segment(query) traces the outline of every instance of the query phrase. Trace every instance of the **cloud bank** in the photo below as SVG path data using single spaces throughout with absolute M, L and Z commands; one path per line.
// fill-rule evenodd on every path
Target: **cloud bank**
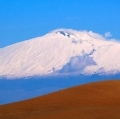
M 95 61 L 91 58 L 93 57 L 85 56 L 74 56 L 76 57 L 72 57 L 68 63 L 64 66 L 63 67 L 59 72 L 60 73 L 66 73 L 75 72 L 79 72 L 83 70 L 85 70 L 83 69 L 87 66 L 94 65 L 96 65 Z

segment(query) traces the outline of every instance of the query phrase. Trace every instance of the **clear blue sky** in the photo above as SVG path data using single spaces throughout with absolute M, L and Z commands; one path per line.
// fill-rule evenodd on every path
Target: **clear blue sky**
M 120 39 L 120 0 L 0 0 L 0 48 L 4 47 L 11 44 L 25 40 L 43 35 L 47 33 L 52 30 L 59 28 L 69 28 L 79 30 L 91 30 L 100 34 L 105 34 L 103 33 L 110 31 L 114 38 L 119 39 Z

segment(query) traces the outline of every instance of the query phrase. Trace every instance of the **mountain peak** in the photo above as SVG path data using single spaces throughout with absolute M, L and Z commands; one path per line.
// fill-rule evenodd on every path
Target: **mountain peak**
M 73 37 L 77 39 L 82 38 L 84 39 L 82 40 L 89 40 L 91 39 L 94 40 L 92 39 L 96 40 L 94 39 L 101 40 L 105 40 L 105 39 L 102 35 L 95 33 L 91 31 L 81 30 L 79 31 L 71 29 L 58 29 L 54 30 L 50 33 L 58 34 L 69 37 L 73 38 Z
M 71 74 L 75 73 L 80 74 L 80 73 L 84 74 L 107 73 L 113 73 L 120 72 L 120 63 L 119 65 L 120 57 L 120 43 L 111 41 L 107 41 L 103 36 L 98 34 L 91 31 L 78 31 L 70 29 L 57 29 L 47 34 L 47 35 L 22 42 L 0 49 L 0 76 L 11 77 L 23 77 L 39 75 L 56 74 Z

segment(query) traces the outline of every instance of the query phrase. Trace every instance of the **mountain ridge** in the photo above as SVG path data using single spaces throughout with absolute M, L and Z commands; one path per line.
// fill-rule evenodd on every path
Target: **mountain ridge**
M 120 43 L 116 41 L 110 41 L 106 40 L 103 36 L 98 34 L 91 31 L 78 31 L 70 29 L 58 29 L 53 31 L 52 31 L 44 36 L 35 38 L 11 45 L 4 48 L 0 49 L 0 77 L 17 78 L 22 77 L 39 76 L 51 74 L 51 75 L 58 74 L 56 75 L 63 74 L 61 75 L 68 74 L 82 74 L 86 75 L 99 74 L 116 74 L 120 72 L 120 62 L 119 64 L 120 56 Z

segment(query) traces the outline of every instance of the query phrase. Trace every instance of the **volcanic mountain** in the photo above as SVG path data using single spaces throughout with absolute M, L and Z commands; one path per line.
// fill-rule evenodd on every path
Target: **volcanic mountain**
M 60 29 L 53 31 L 41 37 L 39 37 L 28 40 L 8 46 L 0 49 L 0 77 L 14 78 L 27 77 L 33 76 L 54 75 L 75 74 L 93 75 L 94 74 L 116 74 L 120 72 L 120 43 L 116 41 L 108 40 L 104 37 L 103 36 L 98 34 L 91 31 L 79 31 L 67 29 Z
M 15 103 L 0 106 L 0 119 L 49 119 L 120 119 L 120 80 L 115 80 L 113 81 L 108 81 L 93 83 L 83 85 L 67 89 L 53 93 L 43 96 Z

